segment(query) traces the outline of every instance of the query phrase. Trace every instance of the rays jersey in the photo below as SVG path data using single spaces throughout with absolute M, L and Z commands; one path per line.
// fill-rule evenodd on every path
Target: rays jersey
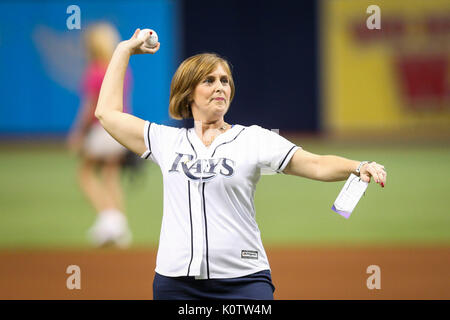
M 249 126 L 233 125 L 231 129 L 217 136 L 209 147 L 205 146 L 193 128 L 178 128 L 147 122 L 144 128 L 144 138 L 147 149 L 140 157 L 156 162 L 161 169 L 163 180 L 163 216 L 155 271 L 162 275 L 171 277 L 182 276 L 193 276 L 197 279 L 212 279 L 240 277 L 263 270 L 270 270 L 267 256 L 262 243 L 259 229 L 255 219 L 254 197 L 256 185 L 262 174 L 281 173 L 299 147 L 276 133 L 256 125 Z

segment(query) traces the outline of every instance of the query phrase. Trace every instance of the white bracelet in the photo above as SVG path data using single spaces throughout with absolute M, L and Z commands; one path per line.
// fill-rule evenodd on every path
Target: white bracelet
M 372 161 L 364 161 L 360 162 L 360 163 L 357 169 L 356 168 L 356 173 L 357 173 L 359 177 L 360 173 L 360 170 L 364 164 L 369 163 Z

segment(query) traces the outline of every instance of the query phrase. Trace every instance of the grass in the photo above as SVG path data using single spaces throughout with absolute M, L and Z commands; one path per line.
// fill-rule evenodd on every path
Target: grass
M 401 244 L 450 245 L 450 149 L 445 146 L 384 146 L 380 145 L 360 146 L 309 141 L 301 145 L 308 151 L 320 154 L 333 154 L 352 159 L 365 160 L 374 160 L 385 165 L 388 171 L 387 185 L 384 189 L 372 182 L 349 219 L 345 219 L 332 211 L 331 206 L 345 181 L 326 183 L 285 175 L 263 176 L 258 184 L 255 198 L 256 216 L 265 245 L 380 245 Z M 77 160 L 62 148 L 37 147 L 0 147 L 0 248 L 83 247 L 89 247 L 85 232 L 95 220 L 95 213 L 84 198 L 75 180 Z M 136 181 L 132 183 L 127 175 L 123 177 L 130 226 L 133 233 L 133 246 L 157 246 L 162 215 L 162 175 L 156 164 L 148 162 Z

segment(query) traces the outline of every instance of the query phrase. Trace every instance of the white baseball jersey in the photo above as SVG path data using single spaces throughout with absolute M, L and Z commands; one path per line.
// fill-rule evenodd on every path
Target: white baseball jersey
M 262 173 L 281 173 L 299 147 L 276 133 L 256 125 L 250 126 L 235 125 L 230 129 L 217 137 L 209 147 L 205 146 L 193 128 L 178 128 L 147 122 L 144 129 L 144 136 L 147 149 L 140 157 L 154 161 L 162 170 L 164 202 L 162 224 L 155 272 L 165 276 L 194 276 L 198 279 L 211 279 L 240 277 L 270 268 L 255 218 L 254 196 L 257 183 Z

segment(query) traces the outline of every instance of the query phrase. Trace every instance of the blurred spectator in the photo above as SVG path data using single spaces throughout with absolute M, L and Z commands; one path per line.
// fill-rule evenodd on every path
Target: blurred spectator
M 84 194 L 97 213 L 97 219 L 88 232 L 91 242 L 96 246 L 116 245 L 120 247 L 127 247 L 131 241 L 131 235 L 124 210 L 124 198 L 121 183 L 121 174 L 122 164 L 126 158 L 127 150 L 110 136 L 103 128 L 95 117 L 94 114 L 104 75 L 115 48 L 120 41 L 118 32 L 111 24 L 100 22 L 92 25 L 85 30 L 83 39 L 88 62 L 83 75 L 81 86 L 81 106 L 68 138 L 68 143 L 70 150 L 78 154 L 80 159 L 80 166 L 78 172 L 78 181 Z M 129 112 L 128 97 L 130 90 L 131 75 L 129 70 L 125 78 L 124 105 L 125 112 Z

